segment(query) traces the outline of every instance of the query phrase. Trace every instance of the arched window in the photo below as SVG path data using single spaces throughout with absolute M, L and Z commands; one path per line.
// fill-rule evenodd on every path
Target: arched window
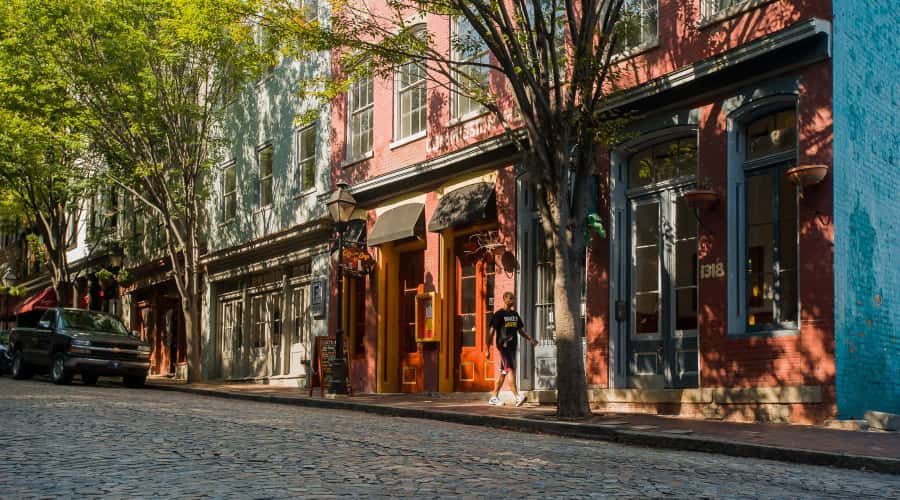
M 784 174 L 784 170 L 796 164 L 797 123 L 795 110 L 791 108 L 770 113 L 749 122 L 744 129 L 745 158 L 743 163 L 744 189 L 743 226 L 745 241 L 742 250 L 744 305 L 747 331 L 785 329 L 796 329 L 798 324 L 798 249 L 799 243 L 797 190 Z

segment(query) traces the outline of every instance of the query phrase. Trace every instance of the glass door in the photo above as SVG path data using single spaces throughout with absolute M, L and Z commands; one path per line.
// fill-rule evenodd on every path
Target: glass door
M 399 316 L 400 350 L 400 376 L 402 392 L 422 392 L 424 388 L 424 366 L 421 345 L 416 341 L 415 322 L 415 301 L 419 285 L 424 279 L 424 249 L 400 254 L 399 260 L 402 264 L 400 279 L 400 312 Z
M 697 223 L 694 213 L 686 206 L 677 188 L 629 199 L 630 241 L 630 306 L 628 351 L 629 361 L 629 386 L 637 388 L 691 387 L 698 385 L 697 332 Z
M 494 263 L 485 261 L 480 254 L 466 254 L 461 245 L 457 251 L 457 263 L 456 338 L 458 342 L 457 349 L 457 391 L 488 391 L 492 389 L 496 376 L 496 358 L 488 359 L 487 354 L 490 347 L 487 342 L 488 328 L 494 308 Z

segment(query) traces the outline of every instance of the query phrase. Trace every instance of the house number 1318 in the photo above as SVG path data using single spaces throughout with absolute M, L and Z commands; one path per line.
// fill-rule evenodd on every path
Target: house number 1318
M 725 272 L 724 263 L 720 262 L 715 262 L 717 263 L 703 264 L 700 267 L 700 279 L 715 278 L 721 278 L 725 276 Z

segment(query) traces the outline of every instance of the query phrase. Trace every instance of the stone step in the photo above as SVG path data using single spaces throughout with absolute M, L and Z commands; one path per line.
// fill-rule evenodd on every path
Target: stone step
M 865 420 L 869 423 L 871 428 L 890 431 L 900 431 L 900 415 L 885 412 L 875 411 L 867 411 L 864 415 Z
M 869 424 L 867 420 L 853 419 L 831 419 L 824 422 L 824 427 L 837 430 L 858 431 L 864 431 L 869 428 Z

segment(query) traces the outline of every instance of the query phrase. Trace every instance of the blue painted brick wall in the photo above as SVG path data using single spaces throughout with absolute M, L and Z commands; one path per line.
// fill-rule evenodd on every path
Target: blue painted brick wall
M 868 409 L 900 413 L 900 3 L 896 0 L 834 0 L 834 170 L 835 264 L 835 327 L 838 413 L 842 418 L 859 417 Z

